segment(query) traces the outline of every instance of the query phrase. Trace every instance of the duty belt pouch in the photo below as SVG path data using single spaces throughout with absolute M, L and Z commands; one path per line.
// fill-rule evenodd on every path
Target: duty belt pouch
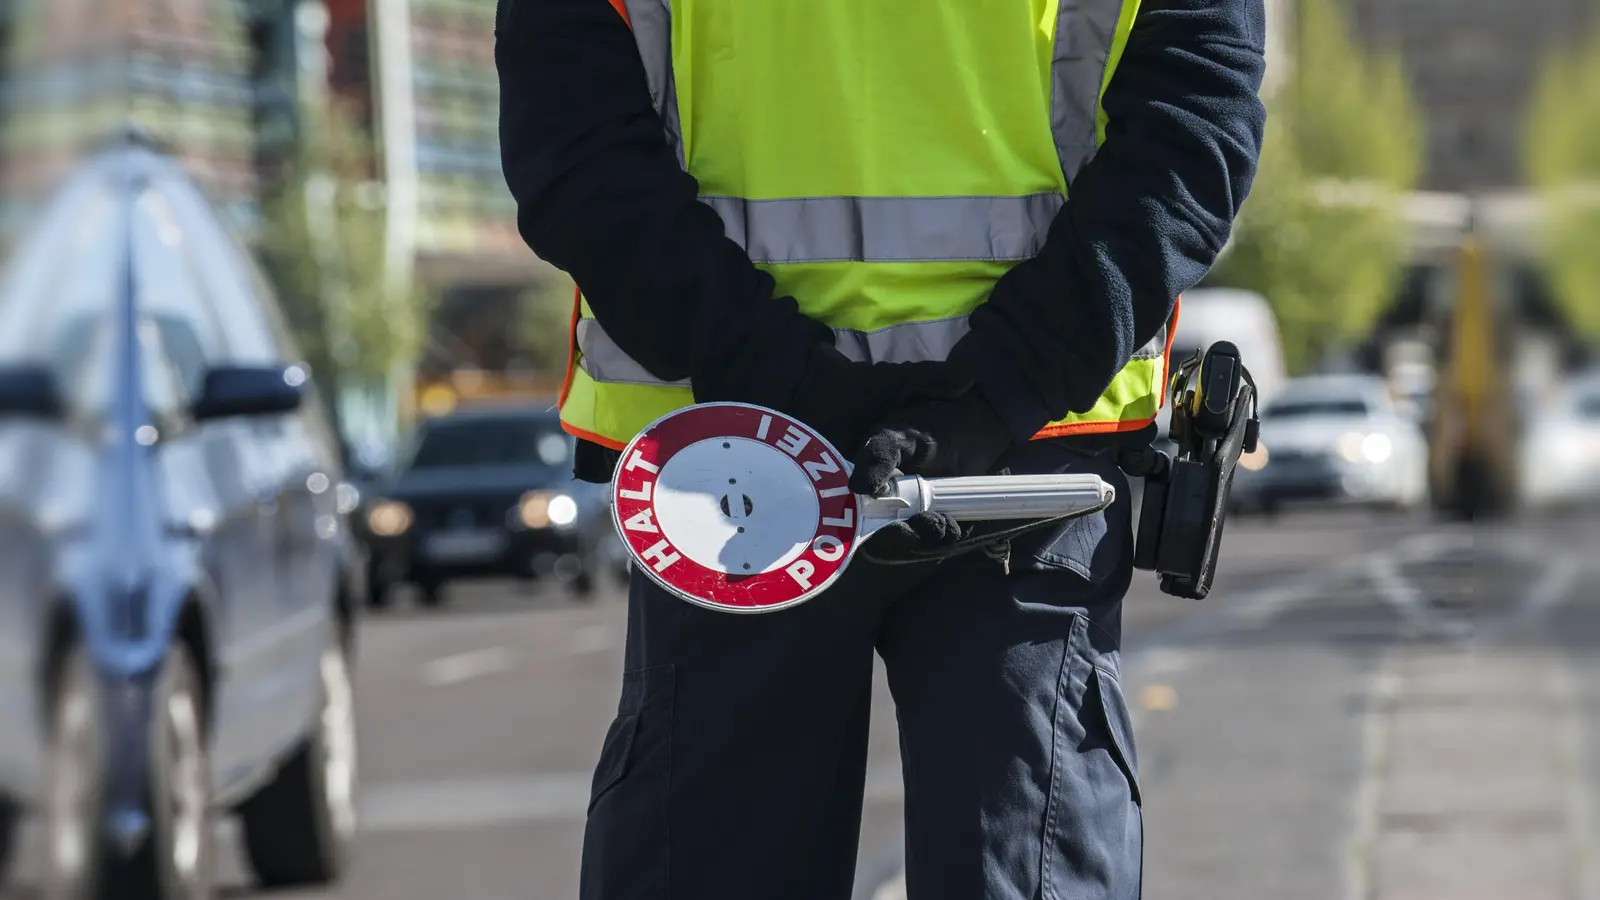
M 1213 580 L 1233 477 L 1242 449 L 1246 419 L 1239 417 L 1211 458 L 1173 460 L 1167 481 L 1145 495 L 1140 517 L 1147 515 L 1160 522 L 1159 538 L 1150 542 L 1141 541 L 1136 556 L 1151 564 L 1138 566 L 1162 573 L 1166 592 L 1202 600 L 1208 593 Z
M 1183 405 L 1174 409 L 1174 434 L 1182 448 L 1175 459 L 1142 460 L 1148 472 L 1139 525 L 1134 564 L 1137 569 L 1156 571 L 1161 577 L 1161 590 L 1167 594 L 1201 600 L 1209 593 L 1214 577 L 1234 473 L 1241 455 L 1253 447 L 1259 422 L 1255 411 L 1254 387 L 1233 346 L 1221 341 L 1205 355 L 1205 366 L 1198 369 L 1202 382 L 1212 380 L 1209 412 L 1202 406 L 1202 416 L 1195 416 Z

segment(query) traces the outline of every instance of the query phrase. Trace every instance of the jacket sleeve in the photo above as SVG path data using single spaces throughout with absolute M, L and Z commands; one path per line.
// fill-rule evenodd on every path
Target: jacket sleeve
M 832 341 L 831 330 L 801 314 L 792 297 L 774 297 L 774 283 L 727 234 L 719 214 L 697 200 L 698 183 L 679 166 L 651 100 L 641 57 L 628 25 L 607 0 L 498 0 L 495 55 L 501 90 L 499 126 L 504 177 L 517 204 L 519 232 L 535 254 L 574 277 L 601 326 L 624 352 L 663 380 L 693 379 L 697 400 L 742 399 L 780 406 L 788 401 L 810 345 Z
M 1108 121 L 1104 143 L 1070 184 L 1069 200 L 1054 221 L 1040 254 L 1010 270 L 970 318 L 971 332 L 958 344 L 953 357 L 972 372 L 983 395 L 997 408 L 1016 440 L 1025 440 L 1050 421 L 1089 410 L 1136 349 L 1153 338 L 1170 315 L 1177 295 L 1197 284 L 1216 260 L 1254 177 L 1265 127 L 1265 110 L 1258 96 L 1264 70 L 1264 0 L 1144 0 L 1120 63 L 1103 97 Z

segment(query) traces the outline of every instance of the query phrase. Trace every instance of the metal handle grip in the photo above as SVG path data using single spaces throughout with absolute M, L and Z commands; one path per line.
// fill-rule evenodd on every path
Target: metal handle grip
M 923 511 L 935 511 L 949 514 L 958 521 L 1044 519 L 1092 511 L 1109 505 L 1114 497 L 1114 489 L 1096 474 L 1072 474 L 970 477 L 926 479 L 917 476 L 901 476 L 895 479 L 895 492 L 886 498 L 862 498 L 864 517 L 892 520 L 907 518 Z
M 1049 518 L 1097 509 L 1109 505 L 1114 496 L 1114 489 L 1096 474 L 1059 474 L 1053 475 L 996 476 L 928 479 L 932 510 L 947 513 L 958 521 Z

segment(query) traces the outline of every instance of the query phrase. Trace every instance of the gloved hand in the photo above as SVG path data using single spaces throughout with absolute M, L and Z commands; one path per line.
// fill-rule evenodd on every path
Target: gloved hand
M 874 426 L 895 410 L 921 402 L 945 400 L 958 397 L 970 389 L 971 381 L 945 362 L 871 363 L 853 361 L 830 344 L 813 347 L 793 400 L 783 409 L 822 434 L 842 453 L 848 456 L 867 440 Z
M 891 414 L 876 427 L 854 457 L 849 488 L 857 494 L 879 495 L 886 491 L 896 473 L 938 477 L 972 476 L 989 474 L 1013 443 L 1001 417 L 975 389 L 954 398 L 917 403 Z M 872 540 L 873 555 L 881 558 L 905 556 L 953 544 L 963 536 L 960 526 L 945 513 L 926 512 L 881 530 Z

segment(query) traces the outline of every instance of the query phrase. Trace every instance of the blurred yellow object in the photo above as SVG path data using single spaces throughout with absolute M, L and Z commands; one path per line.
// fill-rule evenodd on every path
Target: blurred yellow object
M 444 416 L 462 406 L 479 402 L 518 403 L 553 406 L 561 387 L 561 380 L 545 376 L 516 376 L 481 370 L 461 370 L 418 380 L 413 387 L 414 406 L 425 416 Z
M 1144 687 L 1140 694 L 1140 705 L 1143 709 L 1155 711 L 1170 711 L 1176 707 L 1178 700 L 1177 692 L 1172 686 L 1164 684 L 1152 684 Z
M 1487 251 L 1476 235 L 1469 235 L 1461 245 L 1455 270 L 1454 297 L 1445 314 L 1443 325 L 1444 353 L 1437 390 L 1436 412 L 1429 435 L 1431 495 L 1438 511 L 1466 520 L 1502 514 L 1514 503 L 1518 491 L 1514 466 L 1518 438 L 1511 385 L 1511 344 L 1517 333 L 1494 296 L 1496 285 Z
M 523 495 L 519 503 L 519 519 L 524 526 L 530 529 L 541 529 L 552 526 L 563 527 L 571 524 L 577 519 L 578 509 L 575 501 L 568 495 L 546 491 L 531 491 Z
M 519 519 L 524 526 L 530 529 L 541 529 L 549 526 L 551 522 L 549 511 L 550 495 L 545 492 L 536 491 L 524 494 L 519 503 Z
M 434 384 L 429 386 L 422 391 L 417 404 L 425 414 L 436 416 L 448 414 L 455 406 L 457 398 L 456 393 L 447 386 Z
M 385 500 L 374 505 L 368 516 L 368 526 L 372 533 L 381 537 L 394 537 L 403 534 L 410 528 L 413 521 L 413 514 L 411 508 L 402 502 Z
M 1239 461 L 1239 465 L 1249 471 L 1259 471 L 1265 468 L 1270 459 L 1269 452 L 1264 442 L 1258 441 L 1255 451 L 1242 454 Z

